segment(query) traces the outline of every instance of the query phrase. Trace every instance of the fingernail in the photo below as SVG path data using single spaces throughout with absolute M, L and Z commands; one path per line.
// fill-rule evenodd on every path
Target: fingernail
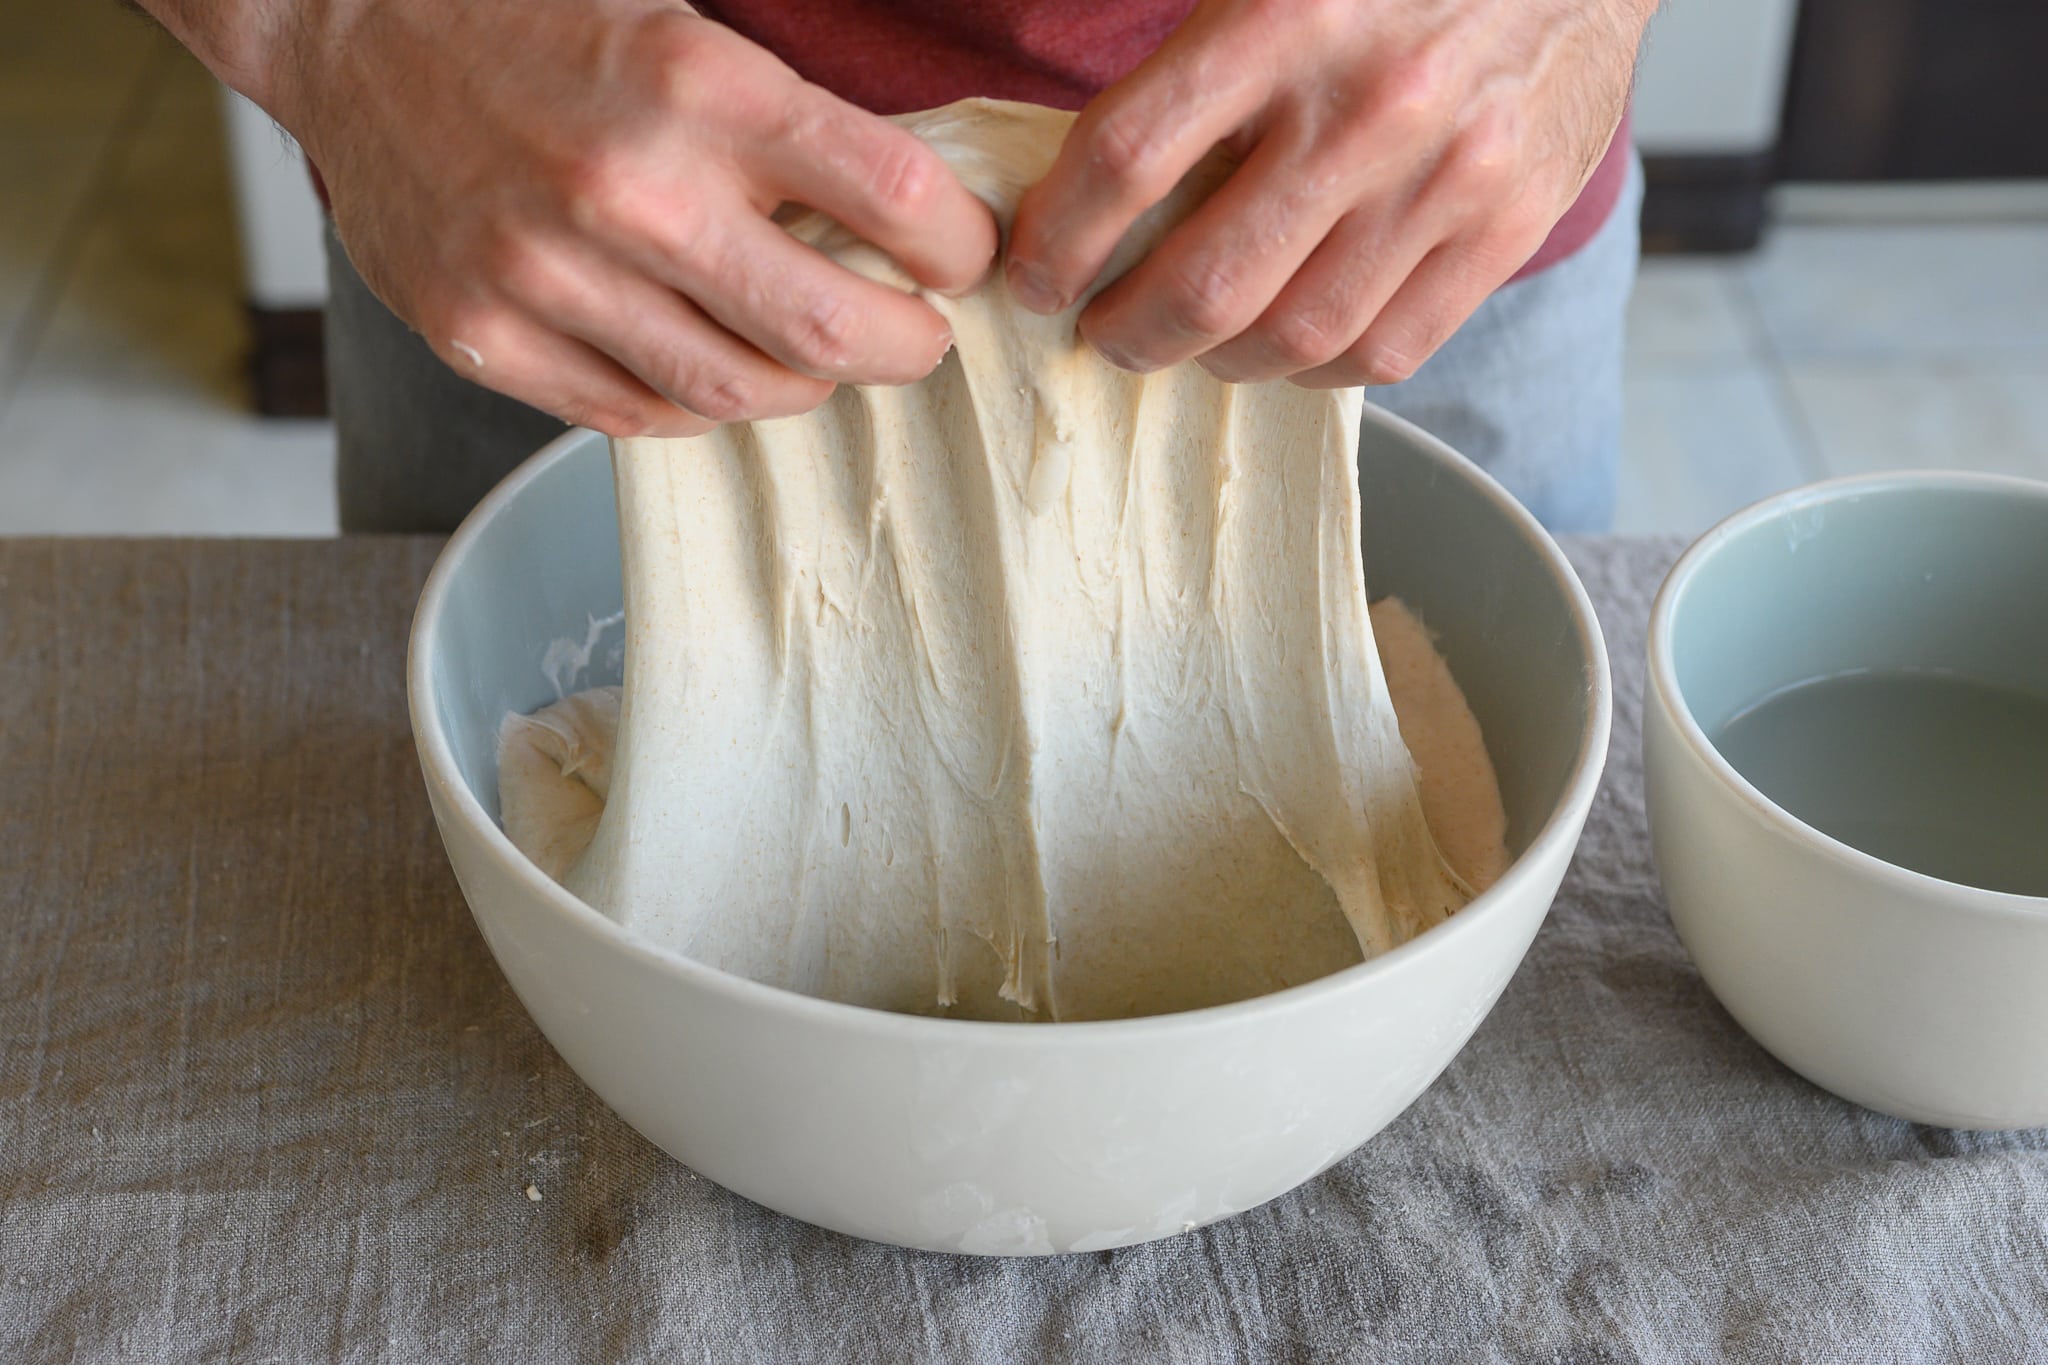
M 997 267 L 997 262 L 991 260 L 970 284 L 957 288 L 938 291 L 946 297 L 960 299 L 968 298 L 976 294 L 992 279 Z
M 927 372 L 927 376 L 941 366 L 955 344 L 955 338 L 949 326 L 943 333 L 937 354 Z
M 1137 358 L 1118 347 L 1095 343 L 1095 347 L 1102 356 L 1115 367 L 1134 374 L 1147 374 L 1159 367 L 1151 363 Z
M 1234 384 L 1242 382 L 1244 371 L 1225 360 L 1218 359 L 1213 353 L 1197 357 L 1197 363 L 1214 378 L 1226 384 Z
M 1052 285 L 1050 278 L 1041 268 L 1012 261 L 1006 267 L 1006 277 L 1011 291 L 1016 300 L 1026 308 L 1037 313 L 1048 314 L 1059 311 L 1065 302 Z

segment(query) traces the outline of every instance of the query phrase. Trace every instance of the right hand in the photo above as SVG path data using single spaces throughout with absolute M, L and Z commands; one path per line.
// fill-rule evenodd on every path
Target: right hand
M 796 414 L 821 404 L 837 383 L 906 384 L 931 372 L 951 343 L 947 325 L 924 301 L 859 277 L 791 238 L 770 216 L 786 201 L 819 209 L 894 257 L 917 281 L 945 293 L 972 288 L 991 265 L 998 233 L 988 210 L 917 137 L 802 80 L 778 59 L 725 27 L 659 0 L 301 0 L 252 95 L 296 136 L 326 181 L 339 234 L 368 285 L 460 375 L 610 436 L 697 434 L 720 422 Z

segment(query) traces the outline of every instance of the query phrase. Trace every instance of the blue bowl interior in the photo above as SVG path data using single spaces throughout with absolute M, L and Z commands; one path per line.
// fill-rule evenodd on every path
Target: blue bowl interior
M 2048 488 L 2022 493 L 2010 485 L 1976 481 L 1948 484 L 1909 475 L 1852 490 L 1814 489 L 1718 538 L 1674 599 L 1668 625 L 1673 669 L 1685 707 L 1709 737 L 1745 709 L 1777 691 L 1815 679 L 1862 671 L 1948 672 L 2048 695 Z
M 434 705 L 464 780 L 494 821 L 499 819 L 496 748 L 498 729 L 508 712 L 529 713 L 573 691 L 620 681 L 623 662 L 622 592 L 616 507 L 606 442 L 589 434 L 559 458 L 546 461 L 477 533 L 466 556 L 449 580 L 436 643 L 441 666 L 434 679 Z M 575 668 L 575 655 L 588 641 L 592 644 L 583 668 Z
M 1510 855 L 1521 856 L 1563 801 L 1593 721 L 1598 664 L 1593 623 L 1576 619 L 1571 585 L 1550 562 L 1548 540 L 1533 519 L 1475 466 L 1406 426 L 1381 426 L 1368 419 L 1359 446 L 1363 555 L 1369 596 L 1399 596 L 1426 624 L 1478 720 L 1502 790 Z
M 1361 444 L 1364 562 L 1370 594 L 1400 596 L 1429 627 L 1481 724 L 1502 788 L 1511 854 L 1522 854 L 1565 797 L 1591 719 L 1595 662 L 1591 635 L 1574 618 L 1571 595 L 1547 559 L 1535 525 L 1477 470 L 1426 438 L 1368 417 Z M 440 663 L 432 699 L 465 781 L 492 818 L 497 819 L 496 735 L 507 711 L 531 712 L 567 692 L 620 680 L 624 629 L 615 621 L 622 599 L 615 506 L 607 448 L 601 437 L 583 434 L 560 457 L 531 466 L 526 481 L 477 532 L 450 579 L 436 642 Z

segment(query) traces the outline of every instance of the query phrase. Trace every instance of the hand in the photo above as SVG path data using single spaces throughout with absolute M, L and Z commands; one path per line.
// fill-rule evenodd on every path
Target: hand
M 1653 0 L 1204 0 L 1154 55 L 1084 108 L 1047 177 L 1024 196 L 1013 228 L 1007 270 L 1012 290 L 1026 306 L 1051 313 L 1083 296 L 1129 225 L 1220 142 L 1241 159 L 1221 188 L 1138 265 L 1091 301 L 1080 317 L 1081 333 L 1113 363 L 1141 373 L 1195 357 L 1220 379 L 1243 382 L 1288 377 L 1305 386 L 1333 387 L 1404 380 L 1533 254 L 1591 175 L 1625 111 L 1635 55 Z
M 794 414 L 817 406 L 838 382 L 900 384 L 928 374 L 951 343 L 946 323 L 924 301 L 858 277 L 793 239 L 770 218 L 785 201 L 820 209 L 890 254 L 919 281 L 943 292 L 970 288 L 986 273 L 997 242 L 992 216 L 918 138 L 821 90 L 736 33 L 660 0 L 301 0 L 229 0 L 285 17 L 262 53 L 243 46 L 215 64 L 295 134 L 325 178 L 339 233 L 367 283 L 459 373 L 567 419 L 617 436 L 694 434 L 722 421 Z M 201 0 L 147 0 L 153 10 L 197 12 Z

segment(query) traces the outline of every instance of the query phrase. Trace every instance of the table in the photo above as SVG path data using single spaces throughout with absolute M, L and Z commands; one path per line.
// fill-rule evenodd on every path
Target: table
M 1589 539 L 1569 546 L 1601 614 L 1616 665 L 1616 722 L 1607 779 L 1556 908 L 1500 1003 L 1450 1070 L 1381 1136 L 1300 1191 L 1226 1223 L 1144 1248 L 1034 1262 L 949 1258 L 866 1244 L 777 1217 L 694 1176 L 623 1125 L 570 1074 L 523 1015 L 474 930 L 436 839 L 406 728 L 402 662 L 410 612 L 437 542 L 376 538 L 326 542 L 0 541 L 0 1353 L 0 1360 L 1049 1360 L 1818 1359 L 1853 1356 L 2008 1360 L 2048 1343 L 2048 1133 L 1954 1134 L 1870 1114 L 1805 1084 L 1751 1042 L 1709 996 L 1669 927 L 1648 855 L 1638 756 L 1647 601 L 1677 542 Z

